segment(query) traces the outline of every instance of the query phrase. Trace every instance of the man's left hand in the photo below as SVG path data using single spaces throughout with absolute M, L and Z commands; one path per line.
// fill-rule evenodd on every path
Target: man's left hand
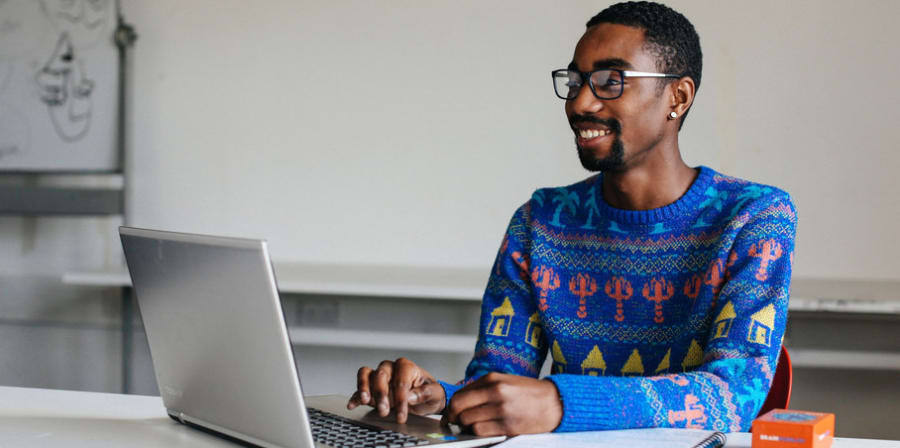
M 475 434 L 480 436 L 509 435 L 550 432 L 560 424 L 563 413 L 562 405 L 558 391 L 554 383 L 549 380 L 542 380 L 510 374 L 490 373 L 454 393 L 447 410 L 446 421 L 468 428 Z

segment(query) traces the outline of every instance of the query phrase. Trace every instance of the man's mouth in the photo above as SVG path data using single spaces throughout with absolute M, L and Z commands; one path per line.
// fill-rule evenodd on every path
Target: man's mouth
M 612 133 L 612 131 L 608 129 L 581 129 L 576 131 L 577 135 L 584 140 L 590 140 L 599 137 L 608 135 Z
M 602 127 L 596 126 L 591 127 L 577 127 L 573 128 L 576 136 L 576 143 L 580 146 L 593 146 L 605 141 L 607 136 L 609 136 L 614 133 L 613 129 L 603 126 Z

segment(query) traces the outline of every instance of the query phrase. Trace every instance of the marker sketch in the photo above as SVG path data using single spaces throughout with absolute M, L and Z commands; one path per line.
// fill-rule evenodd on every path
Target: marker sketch
M 112 15 L 113 0 L 41 0 L 41 6 L 44 13 L 53 25 L 61 32 L 68 33 L 76 47 L 80 48 L 94 45 L 103 37 L 108 37 L 106 32 L 108 28 L 107 23 L 111 21 Z
M 4 105 L 0 105 L 0 160 L 13 156 L 26 153 L 29 147 L 31 131 L 27 121 L 22 114 Z
M 59 38 L 53 53 L 35 77 L 40 99 L 47 107 L 56 132 L 64 141 L 71 142 L 77 141 L 85 135 L 90 127 L 92 107 L 91 95 L 94 89 L 94 81 L 87 78 L 82 60 L 78 59 L 73 45 L 67 33 L 63 33 Z
M 0 171 L 110 170 L 119 167 L 119 159 L 114 137 L 116 127 L 118 82 L 117 73 L 118 53 L 113 41 L 113 33 L 116 23 L 116 0 L 0 0 Z

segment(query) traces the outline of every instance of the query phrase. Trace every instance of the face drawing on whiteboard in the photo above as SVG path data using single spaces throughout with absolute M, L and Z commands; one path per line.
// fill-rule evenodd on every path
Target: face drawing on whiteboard
M 86 77 L 83 62 L 76 57 L 76 53 L 67 33 L 63 33 L 57 42 L 56 48 L 50 58 L 35 76 L 40 99 L 47 107 L 56 132 L 64 141 L 71 142 L 79 140 L 86 134 L 90 126 L 92 106 L 91 95 L 94 88 L 94 82 Z
M 106 21 L 110 16 L 112 0 L 41 0 L 42 9 L 47 17 L 59 31 L 68 33 L 77 47 L 95 44 L 104 34 Z

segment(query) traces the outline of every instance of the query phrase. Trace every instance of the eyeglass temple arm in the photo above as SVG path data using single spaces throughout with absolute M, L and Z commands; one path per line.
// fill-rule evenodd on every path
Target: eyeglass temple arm
M 679 78 L 682 76 L 672 74 L 654 73 L 650 72 L 628 71 L 623 71 L 622 74 L 626 77 L 646 77 L 669 78 Z

